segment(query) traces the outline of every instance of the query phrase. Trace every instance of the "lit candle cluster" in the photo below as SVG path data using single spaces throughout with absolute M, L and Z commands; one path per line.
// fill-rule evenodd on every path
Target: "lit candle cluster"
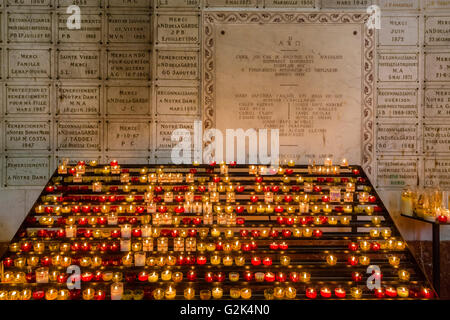
M 345 159 L 338 165 L 333 165 L 332 159 L 326 159 L 323 165 L 296 166 L 292 160 L 277 168 L 263 165 L 238 166 L 235 162 L 204 165 L 196 163 L 189 167 L 163 166 L 138 167 L 121 165 L 114 159 L 107 165 L 100 165 L 95 161 L 70 164 L 67 160 L 60 164 L 3 257 L 0 290 L 0 299 L 9 300 L 86 300 L 199 299 L 203 300 L 228 298 L 245 300 L 255 298 L 278 299 L 359 299 L 363 297 L 384 298 L 433 298 L 433 291 L 423 282 L 421 287 L 409 280 L 418 277 L 404 257 L 407 252 L 406 244 L 387 220 L 387 213 L 360 167 L 351 167 Z M 383 279 L 383 271 L 372 275 L 382 281 L 382 288 L 371 291 L 361 285 L 368 276 L 365 271 L 376 255 L 384 257 L 382 264 L 396 275 L 395 285 Z M 62 289 L 68 278 L 65 268 L 77 264 L 81 269 L 82 289 Z M 337 284 L 325 280 L 337 273 L 344 279 Z

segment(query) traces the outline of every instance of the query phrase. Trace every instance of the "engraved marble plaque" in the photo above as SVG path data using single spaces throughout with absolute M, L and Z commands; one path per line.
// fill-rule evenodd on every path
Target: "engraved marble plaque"
M 150 8 L 151 6 L 152 0 L 107 0 L 108 2 L 109 7 L 114 8 L 118 8 L 122 7 L 129 8 Z
M 444 17 L 446 16 L 425 16 L 425 44 L 428 46 L 446 46 L 450 45 L 450 16 Z
M 205 17 L 207 31 L 205 56 L 211 58 L 205 60 L 205 99 L 207 104 L 203 113 L 205 126 L 220 129 L 224 134 L 226 129 L 255 128 L 279 129 L 280 143 L 280 158 L 293 158 L 304 164 L 311 159 L 320 160 L 331 155 L 335 159 L 346 157 L 353 163 L 363 163 L 361 143 L 362 128 L 354 123 L 365 123 L 362 113 L 364 78 L 364 29 L 359 20 L 352 23 L 339 23 L 341 16 L 334 16 L 332 26 L 326 23 L 330 17 L 326 15 L 289 14 L 245 15 L 237 18 L 232 14 L 211 13 Z M 301 23 L 307 21 L 317 23 Z M 369 60 L 367 67 L 372 65 Z
M 64 79 L 96 79 L 100 77 L 100 51 L 94 50 L 85 50 L 81 51 L 77 50 L 59 50 L 58 53 L 58 74 L 59 78 Z
M 450 89 L 442 88 L 425 88 L 424 103 L 424 116 L 427 118 L 433 118 L 450 117 Z
M 315 0 L 264 0 L 264 6 L 268 8 L 315 8 Z
M 425 52 L 425 81 L 450 81 L 450 53 L 446 52 L 447 53 L 435 53 Z
M 419 2 L 422 0 L 378 0 L 378 4 L 382 10 L 384 10 L 383 9 L 392 11 L 395 10 L 417 10 L 421 7 L 419 7 Z
M 205 6 L 208 7 L 257 7 L 258 0 L 204 0 L 205 2 Z
M 425 159 L 424 164 L 424 170 L 425 186 L 432 187 L 440 186 L 442 189 L 450 190 L 450 159 Z
M 109 115 L 147 115 L 150 111 L 150 87 L 146 86 L 135 86 L 131 87 L 127 86 L 112 86 L 106 88 L 106 113 Z
M 417 124 L 398 124 L 400 123 L 384 124 L 377 124 L 377 151 L 387 153 L 415 153 L 417 149 Z
M 417 185 L 418 175 L 417 159 L 384 159 L 382 160 L 378 160 L 377 165 L 377 179 L 379 187 L 400 187 Z
M 108 151 L 149 151 L 150 141 L 150 126 L 149 122 L 141 122 L 135 119 L 124 121 L 107 121 L 107 130 L 108 134 L 107 137 L 108 141 L 107 145 Z
M 68 29 L 66 24 L 68 19 L 69 15 L 65 14 L 58 14 L 58 41 L 62 43 L 98 43 L 102 41 L 102 14 L 81 14 L 81 29 Z
M 108 78 L 118 80 L 122 79 L 123 80 L 150 80 L 150 52 L 147 50 L 135 51 L 127 50 L 116 50 L 114 51 L 108 51 L 108 56 L 107 60 L 108 66 Z
M 80 150 L 89 151 L 87 150 L 98 151 L 100 148 L 100 137 L 101 125 L 98 121 L 84 120 L 72 121 L 61 121 L 57 122 L 57 150 Z
M 422 0 L 426 2 L 425 3 L 424 5 L 425 9 L 450 9 L 450 0 Z
M 150 43 L 151 39 L 150 34 L 150 14 L 112 14 L 108 16 L 108 41 L 112 43 Z
M 189 131 L 193 138 L 194 122 L 182 122 L 172 121 L 170 122 L 158 122 L 156 125 L 156 152 L 158 156 L 170 157 L 171 150 L 178 142 L 172 142 L 171 137 L 174 130 L 179 129 L 185 129 Z
M 157 42 L 164 44 L 197 44 L 199 41 L 199 15 L 177 15 L 157 14 Z
M 157 6 L 160 8 L 195 8 L 200 7 L 201 3 L 200 4 L 200 0 L 154 0 L 157 2 Z
M 322 3 L 321 7 L 323 8 L 344 9 L 349 9 L 366 8 L 371 5 L 372 5 L 374 1 L 372 0 L 322 0 L 321 3 Z
M 379 33 L 379 45 L 386 46 L 417 46 L 419 43 L 419 20 L 417 16 L 386 16 L 382 15 L 381 22 L 382 27 Z
M 66 8 L 72 5 L 76 5 L 82 8 L 85 7 L 100 7 L 102 2 L 102 0 L 56 0 L 58 7 Z
M 23 115 L 30 114 L 48 114 L 50 111 L 50 87 L 42 85 L 42 86 L 9 85 L 8 85 L 6 88 L 6 110 L 7 114 L 19 114 Z
M 10 6 L 27 6 L 38 7 L 42 6 L 42 7 L 46 6 L 50 6 L 52 1 L 50 0 L 6 0 L 7 5 Z
M 378 65 L 378 76 L 380 81 L 393 82 L 410 82 L 418 80 L 419 60 L 418 54 L 412 53 L 385 53 L 379 54 Z
M 379 89 L 377 96 L 377 116 L 381 118 L 416 118 L 418 115 L 418 93 L 416 89 Z
M 174 87 L 162 86 L 156 88 L 156 109 L 158 115 L 196 115 L 200 114 L 199 105 L 199 92 L 198 87 Z
M 100 114 L 100 88 L 97 86 L 59 86 L 57 89 L 57 113 L 63 115 L 79 114 L 82 115 L 96 115 Z
M 5 137 L 6 143 L 5 148 L 8 150 L 50 150 L 50 123 L 47 121 L 6 121 L 5 126 Z
M 423 124 L 423 135 L 424 151 L 426 154 L 445 153 L 450 153 L 450 124 Z
M 14 42 L 38 42 L 50 43 L 52 39 L 52 19 L 50 13 L 8 13 L 7 18 L 7 36 L 9 41 Z
M 157 78 L 160 80 L 195 80 L 199 78 L 199 52 L 195 52 L 183 50 L 184 51 L 164 50 L 159 50 L 157 53 Z
M 50 161 L 48 157 L 7 157 L 5 166 L 6 170 L 5 175 L 5 185 L 10 186 L 40 186 L 45 184 L 49 178 Z
M 8 52 L 8 76 L 12 78 L 49 78 L 51 74 L 50 60 L 51 58 L 50 54 L 50 50 L 44 49 L 9 49 Z

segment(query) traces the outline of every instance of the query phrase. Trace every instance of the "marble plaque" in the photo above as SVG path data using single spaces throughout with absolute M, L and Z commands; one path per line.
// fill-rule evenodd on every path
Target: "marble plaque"
M 6 0 L 6 4 L 9 6 L 27 6 L 38 7 L 43 6 L 41 7 L 50 6 L 52 2 L 51 0 L 50 0 Z
M 81 14 L 81 29 L 68 29 L 66 24 L 68 19 L 69 15 L 65 14 L 58 14 L 58 41 L 61 43 L 100 43 L 102 40 L 102 14 Z
M 405 124 L 397 123 L 383 124 L 377 124 L 377 151 L 385 153 L 407 153 L 411 154 L 417 151 L 417 124 Z
M 387 10 L 391 11 L 398 10 L 419 10 L 420 6 L 419 5 L 420 0 L 378 0 L 378 4 L 382 10 Z
M 201 6 L 200 0 L 155 0 L 158 8 L 197 8 Z
M 5 186 L 41 186 L 46 184 L 49 178 L 50 160 L 48 157 L 17 157 L 7 157 L 5 163 L 6 172 L 5 173 Z
M 8 52 L 8 77 L 13 78 L 50 78 L 51 74 L 50 60 L 51 58 L 50 54 L 50 50 L 44 49 L 9 49 Z
M 425 45 L 430 46 L 446 46 L 450 45 L 450 16 L 425 16 Z
M 450 153 L 450 126 L 447 124 L 423 124 L 423 135 L 424 153 L 428 154 L 443 153 Z
M 108 78 L 116 80 L 150 80 L 150 52 L 147 50 L 134 51 L 136 50 L 115 50 L 107 52 L 108 74 Z
M 61 121 L 57 122 L 57 150 L 69 150 L 92 151 L 99 151 L 101 147 L 100 142 L 101 125 L 99 121 L 83 120 L 74 120 L 70 121 Z
M 156 110 L 158 115 L 200 115 L 199 104 L 199 92 L 198 87 L 178 87 L 158 86 L 156 89 Z
M 59 86 L 57 89 L 57 113 L 63 115 L 79 114 L 82 115 L 100 115 L 100 87 L 96 86 Z
M 193 138 L 194 122 L 195 121 L 189 122 L 184 122 L 172 121 L 170 122 L 158 122 L 156 125 L 156 151 L 158 156 L 163 155 L 170 157 L 171 149 L 176 146 L 177 142 L 172 142 L 171 137 L 174 130 L 179 129 L 185 129 L 189 131 Z M 193 144 L 193 139 L 191 140 Z
M 427 118 L 433 118 L 450 117 L 450 89 L 442 88 L 426 88 L 424 96 L 424 116 Z
M 157 41 L 162 44 L 198 44 L 199 40 L 199 15 L 179 15 L 157 14 Z
M 14 42 L 22 42 L 45 43 L 50 43 L 52 39 L 52 19 L 50 13 L 7 13 L 7 36 L 9 41 Z
M 149 122 L 142 122 L 135 119 L 131 119 L 126 121 L 107 121 L 107 137 L 108 141 L 107 145 L 108 151 L 150 151 L 150 126 Z
M 418 80 L 419 60 L 418 54 L 412 53 L 383 53 L 379 54 L 378 63 L 378 76 L 380 81 L 393 82 L 412 82 Z
M 364 123 L 362 111 L 364 87 L 369 84 L 364 82 L 364 71 L 370 71 L 371 62 L 367 61 L 368 69 L 364 69 L 364 44 L 369 45 L 371 40 L 365 41 L 363 23 L 358 20 L 362 15 L 351 23 L 339 23 L 342 16 L 295 14 L 243 14 L 238 18 L 234 14 L 208 13 L 205 17 L 206 28 L 205 73 L 204 77 L 205 95 L 204 126 L 220 129 L 225 135 L 226 129 L 279 129 L 280 143 L 280 158 L 293 158 L 304 164 L 311 160 L 321 161 L 330 155 L 335 159 L 347 157 L 351 163 L 363 163 L 362 128 L 354 123 Z M 364 161 L 372 158 L 369 151 Z
M 382 15 L 381 22 L 382 27 L 379 33 L 379 45 L 384 46 L 419 46 L 419 20 L 417 16 L 386 16 Z
M 59 50 L 58 53 L 58 74 L 59 78 L 64 79 L 98 79 L 100 76 L 100 51 L 96 50 L 85 50 L 81 51 L 77 50 Z
M 157 50 L 157 80 L 197 80 L 199 77 L 199 52 L 194 51 L 190 51 L 182 50 L 184 51 L 164 50 Z
M 377 162 L 377 185 L 380 187 L 400 187 L 417 185 L 418 178 L 418 174 L 417 159 L 400 159 L 402 160 L 394 159 L 379 159 Z
M 24 115 L 31 114 L 48 114 L 50 111 L 50 87 L 45 85 L 39 86 L 15 85 L 8 85 L 6 88 L 6 114 L 19 114 Z
M 107 0 L 108 2 L 108 6 L 112 8 L 140 8 L 150 8 L 151 6 L 152 0 Z
M 450 0 L 422 0 L 425 2 L 424 5 L 425 9 L 450 9 Z
M 439 186 L 445 190 L 450 190 L 450 159 L 425 159 L 424 164 L 424 170 L 425 186 L 430 187 L 435 187 Z
M 373 4 L 374 0 L 322 0 L 321 3 L 321 7 L 323 8 L 344 9 L 363 9 L 368 7 Z
M 99 7 L 100 9 L 102 2 L 102 0 L 56 0 L 58 7 L 66 8 L 72 5 L 76 5 L 82 8 L 87 7 Z
M 418 90 L 414 89 L 379 89 L 377 96 L 377 116 L 380 118 L 416 118 L 418 115 Z
M 50 123 L 47 121 L 6 121 L 5 126 L 5 140 L 6 142 L 5 147 L 8 151 L 11 150 L 50 150 Z
M 307 8 L 312 9 L 310 8 L 315 8 L 315 0 L 264 0 L 264 6 L 268 8 L 302 8 Z
M 205 2 L 205 6 L 208 7 L 257 7 L 258 1 L 259 0 L 204 0 Z
M 437 53 L 425 52 L 425 80 L 434 82 L 443 81 L 450 81 L 450 52 L 441 53 Z
M 108 17 L 108 41 L 112 43 L 150 43 L 151 39 L 150 32 L 150 14 L 109 14 Z
M 106 88 L 106 111 L 107 115 L 147 115 L 150 111 L 150 87 L 146 86 L 135 86 L 131 87 L 127 86 L 112 86 Z

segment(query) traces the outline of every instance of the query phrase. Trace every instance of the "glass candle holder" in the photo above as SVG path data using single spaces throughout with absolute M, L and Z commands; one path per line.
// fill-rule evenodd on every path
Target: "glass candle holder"
M 331 266 L 335 266 L 337 263 L 337 258 L 333 255 L 328 255 L 326 258 L 327 264 Z
M 223 296 L 223 289 L 220 287 L 216 287 L 212 289 L 212 297 L 215 299 L 221 299 Z
M 353 194 L 354 193 L 347 192 L 345 193 L 344 194 L 344 202 L 353 202 L 354 197 Z
M 282 256 L 281 255 L 280 260 L 281 265 L 286 266 L 290 265 L 291 259 L 289 256 Z
M 389 260 L 389 264 L 394 267 L 398 267 L 400 263 L 400 258 L 396 256 L 391 256 L 387 259 Z
M 212 291 L 208 290 L 203 289 L 205 290 L 200 290 L 200 299 L 203 300 L 209 300 L 211 297 L 211 292 Z
M 363 290 L 361 288 L 357 287 L 352 287 L 351 290 L 351 297 L 355 299 L 360 299 L 362 296 Z
M 113 283 L 111 286 L 111 300 L 121 300 L 122 298 L 123 293 L 124 289 L 123 284 L 122 282 L 116 282 L 118 283 Z
M 407 298 L 409 295 L 409 289 L 406 287 L 402 286 L 397 288 L 397 293 L 398 297 L 405 298 Z
M 359 257 L 359 263 L 364 266 L 369 265 L 370 263 L 370 258 L 367 256 L 363 256 Z
M 184 298 L 187 300 L 191 300 L 195 298 L 195 289 L 189 287 L 184 290 Z
M 240 288 L 239 288 L 234 287 L 230 288 L 230 297 L 233 299 L 239 299 L 241 295 L 241 292 Z
M 275 287 L 274 290 L 274 297 L 277 299 L 283 299 L 285 296 L 285 289 L 281 287 Z
M 164 289 L 160 288 L 155 288 L 157 289 L 153 290 L 153 296 L 155 300 L 162 300 L 164 298 L 165 294 L 165 293 Z
M 170 286 L 165 290 L 164 294 L 165 298 L 169 300 L 175 299 L 176 295 L 176 289 L 174 287 Z
M 290 286 L 285 289 L 285 295 L 287 299 L 294 299 L 296 298 L 297 290 L 293 287 Z
M 240 292 L 240 295 L 242 299 L 250 299 L 252 295 L 252 291 L 251 288 L 242 288 Z
M 274 290 L 273 288 L 269 288 L 264 290 L 264 298 L 267 300 L 273 300 L 274 298 Z
M 300 276 L 300 280 L 305 283 L 308 283 L 311 279 L 311 274 L 307 272 L 302 272 Z
M 399 280 L 404 281 L 406 282 L 410 280 L 410 273 L 406 270 L 399 270 L 398 274 Z

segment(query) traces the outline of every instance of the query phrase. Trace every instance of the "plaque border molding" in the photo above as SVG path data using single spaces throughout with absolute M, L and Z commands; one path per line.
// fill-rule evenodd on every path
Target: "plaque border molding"
M 364 33 L 363 40 L 362 90 L 362 154 L 361 165 L 369 176 L 373 178 L 374 170 L 374 107 L 375 77 L 375 30 L 368 28 L 366 23 L 371 15 L 364 13 L 296 13 L 255 11 L 251 12 L 229 12 L 223 11 L 213 12 L 209 11 L 204 13 L 203 22 L 203 47 L 202 72 L 203 76 L 202 89 L 203 112 L 202 117 L 204 130 L 213 128 L 215 121 L 215 95 L 216 91 L 215 78 L 215 49 L 214 28 L 215 24 L 259 24 L 263 23 L 278 24 L 334 24 L 338 23 L 349 24 L 362 24 Z

